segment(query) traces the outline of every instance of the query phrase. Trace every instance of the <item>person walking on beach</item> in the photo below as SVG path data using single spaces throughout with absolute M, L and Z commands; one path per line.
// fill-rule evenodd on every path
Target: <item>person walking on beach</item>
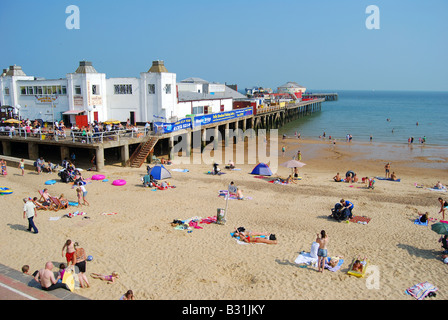
M 53 263 L 49 261 L 49 262 L 46 263 L 45 268 L 42 269 L 38 271 L 38 272 L 34 278 L 41 286 L 43 290 L 48 291 L 54 290 L 60 288 L 70 290 L 65 283 L 58 283 L 56 279 L 52 270 L 54 266 L 53 267 Z
M 282 155 L 284 158 L 285 154 L 286 148 L 283 144 L 282 149 Z
M 385 166 L 385 176 L 386 178 L 390 178 L 390 163 L 388 162 Z
M 36 207 L 32 200 L 30 198 L 26 199 L 22 199 L 25 203 L 23 211 L 23 219 L 27 218 L 28 220 L 28 227 L 27 231 L 31 231 L 32 229 L 35 234 L 39 233 L 38 232 L 38 230 L 34 223 L 34 217 L 37 217 Z
M 328 236 L 324 230 L 322 230 L 320 234 L 320 236 L 318 232 L 317 235 L 316 241 L 319 245 L 319 247 L 317 255 L 318 257 L 318 272 L 323 272 L 325 265 L 325 260 L 327 256 L 327 246 L 329 241 L 329 237 Z

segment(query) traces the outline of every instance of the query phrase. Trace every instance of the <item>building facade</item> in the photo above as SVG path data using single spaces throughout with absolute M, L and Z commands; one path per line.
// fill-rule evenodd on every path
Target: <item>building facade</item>
M 232 110 L 232 104 L 235 99 L 243 99 L 247 97 L 224 85 L 217 83 L 211 83 L 198 78 L 189 78 L 177 83 L 176 74 L 167 71 L 163 61 L 153 61 L 151 68 L 146 72 L 142 72 L 139 77 L 106 78 L 106 74 L 98 72 L 89 61 L 81 61 L 75 72 L 66 74 L 66 78 L 56 79 L 45 79 L 26 75 L 20 66 L 11 66 L 3 71 L 0 77 L 0 108 L 12 110 L 15 115 L 22 119 L 40 119 L 44 122 L 51 122 L 63 120 L 67 124 L 82 123 L 83 125 L 96 121 L 117 120 L 123 122 L 128 120 L 132 123 L 140 122 L 167 121 L 176 121 L 187 116 L 213 113 Z

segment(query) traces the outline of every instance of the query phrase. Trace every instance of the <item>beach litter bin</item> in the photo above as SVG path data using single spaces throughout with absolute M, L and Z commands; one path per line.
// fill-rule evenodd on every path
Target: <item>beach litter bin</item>
M 217 211 L 217 218 L 216 223 L 219 224 L 225 224 L 226 220 L 225 219 L 225 209 L 223 208 L 218 208 Z

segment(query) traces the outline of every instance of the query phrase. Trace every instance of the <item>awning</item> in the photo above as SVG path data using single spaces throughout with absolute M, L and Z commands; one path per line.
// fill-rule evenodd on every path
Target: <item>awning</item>
M 63 115 L 77 115 L 85 112 L 83 111 L 85 110 L 71 110 L 63 112 Z

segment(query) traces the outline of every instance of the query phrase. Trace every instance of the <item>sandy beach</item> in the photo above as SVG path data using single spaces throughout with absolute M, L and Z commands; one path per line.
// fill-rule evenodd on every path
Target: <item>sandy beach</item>
M 26 232 L 27 222 L 23 217 L 23 197 L 38 196 L 38 190 L 47 187 L 52 195 L 64 194 L 70 201 L 76 201 L 76 192 L 72 185 L 60 182 L 56 173 L 42 174 L 27 170 L 23 178 L 15 165 L 8 164 L 8 175 L 0 178 L 0 185 L 14 190 L 13 194 L 1 196 L 2 216 L 0 227 L 0 262 L 19 271 L 24 264 L 29 264 L 31 271 L 42 268 L 46 261 L 53 261 L 56 266 L 65 261 L 61 251 L 66 239 L 77 241 L 93 259 L 86 264 L 91 288 L 76 288 L 76 293 L 94 300 L 116 300 L 130 288 L 138 300 L 249 300 L 256 299 L 279 300 L 366 300 L 415 300 L 404 291 L 417 283 L 428 281 L 438 288 L 436 300 L 448 300 L 448 266 L 443 263 L 439 236 L 428 227 L 414 224 L 419 212 L 429 212 L 431 218 L 440 220 L 438 197 L 448 198 L 448 194 L 427 190 L 439 181 L 448 185 L 448 177 L 446 148 L 440 147 L 338 142 L 335 146 L 329 141 L 291 139 L 279 140 L 279 148 L 285 143 L 286 156 L 279 155 L 278 164 L 290 160 L 297 150 L 301 150 L 304 167 L 299 170 L 302 179 L 291 185 L 273 184 L 249 174 L 255 164 L 237 164 L 238 171 L 222 170 L 227 173 L 219 176 L 207 175 L 212 166 L 204 164 L 168 165 L 172 177 L 168 181 L 177 188 L 156 191 L 142 187 L 141 179 L 147 168 L 132 169 L 110 164 L 102 173 L 109 181 L 90 181 L 86 186 L 90 206 L 74 207 L 58 211 L 39 211 L 34 221 L 40 234 Z M 344 262 L 339 270 L 319 273 L 314 266 L 301 267 L 294 262 L 301 251 L 309 252 L 312 244 L 320 230 L 325 230 L 329 236 L 328 256 L 343 256 Z M 205 218 L 216 216 L 217 208 L 225 208 L 225 199 L 217 194 L 233 180 L 249 200 L 229 200 L 226 225 L 199 223 L 200 229 L 176 230 L 170 224 L 174 219 Z M 384 165 L 388 161 L 401 182 L 376 180 L 375 189 L 366 189 L 363 183 L 336 183 L 331 178 L 338 172 L 345 176 L 346 171 L 353 170 L 361 177 L 384 176 Z M 371 218 L 368 224 L 338 222 L 328 218 L 331 209 L 342 197 L 355 203 L 354 215 Z M 243 226 L 248 230 L 275 233 L 279 244 L 240 244 L 230 236 L 233 228 Z M 347 274 L 352 258 L 365 255 L 376 271 L 378 285 L 375 289 L 368 285 L 368 278 L 357 278 Z M 121 276 L 114 284 L 91 278 L 90 273 L 109 274 L 115 270 Z M 279 166 L 275 175 L 287 177 L 291 169 Z M 116 179 L 126 179 L 126 186 L 114 186 L 110 183 Z M 81 210 L 87 214 L 68 218 L 63 215 Z M 83 170 L 83 178 L 90 178 L 95 172 Z M 44 181 L 56 178 L 57 184 L 47 186 Z M 190 171 L 177 173 L 176 168 Z

